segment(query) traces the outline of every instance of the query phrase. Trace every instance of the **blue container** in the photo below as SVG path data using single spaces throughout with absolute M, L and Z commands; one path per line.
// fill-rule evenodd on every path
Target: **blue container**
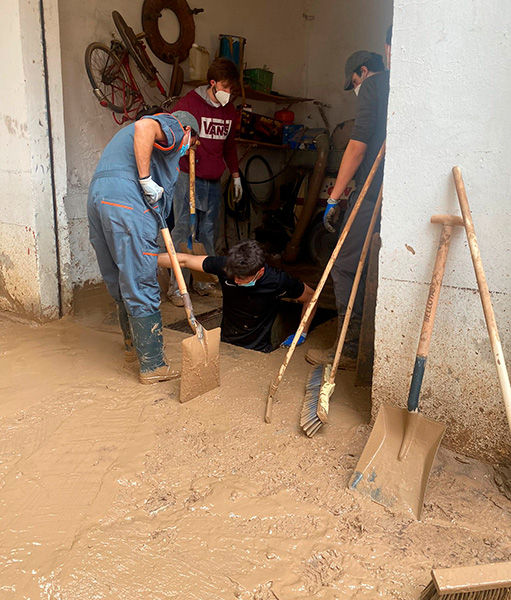
M 243 61 L 244 47 L 246 40 L 245 38 L 239 36 L 235 36 L 224 34 L 219 35 L 220 42 L 219 57 L 224 57 L 234 62 L 240 70 Z

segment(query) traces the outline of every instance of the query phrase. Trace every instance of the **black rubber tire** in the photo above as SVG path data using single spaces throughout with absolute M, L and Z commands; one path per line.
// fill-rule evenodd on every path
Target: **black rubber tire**
M 106 103 L 106 107 L 117 113 L 123 114 L 129 110 L 133 103 L 133 97 L 129 81 L 129 77 L 122 63 L 118 57 L 113 51 L 103 44 L 94 41 L 87 48 L 85 54 L 85 65 L 86 71 L 95 94 L 101 104 Z
M 150 60 L 132 28 L 129 27 L 122 16 L 118 11 L 112 11 L 112 18 L 122 40 L 140 72 L 147 81 L 150 82 L 154 80 L 157 72 L 155 67 Z
M 311 258 L 320 268 L 324 269 L 330 257 L 339 237 L 339 232 L 331 233 L 326 230 L 323 223 L 323 211 L 315 217 L 315 218 L 306 235 L 308 251 Z M 342 215 L 339 216 L 338 224 L 342 223 Z

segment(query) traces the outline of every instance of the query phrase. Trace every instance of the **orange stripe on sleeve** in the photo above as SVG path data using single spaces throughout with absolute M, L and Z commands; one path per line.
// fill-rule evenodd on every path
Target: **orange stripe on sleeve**
M 159 255 L 158 253 L 154 253 L 144 252 L 141 254 L 149 256 L 154 256 L 158 257 Z
M 115 203 L 102 200 L 101 203 L 103 204 L 110 205 L 123 208 L 130 210 L 133 210 L 133 208 L 122 204 Z

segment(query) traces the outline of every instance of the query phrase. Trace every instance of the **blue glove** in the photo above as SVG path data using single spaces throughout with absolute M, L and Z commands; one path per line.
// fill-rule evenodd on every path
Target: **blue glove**
M 291 345 L 295 336 L 295 334 L 291 334 L 281 343 L 281 347 L 284 348 L 289 348 Z M 303 344 L 307 336 L 307 334 L 306 333 L 302 333 L 299 338 L 297 344 L 297 346 Z
M 335 229 L 332 224 L 335 223 L 338 217 L 339 211 L 339 200 L 335 200 L 330 197 L 327 202 L 327 206 L 323 218 L 323 223 L 328 232 L 335 233 Z

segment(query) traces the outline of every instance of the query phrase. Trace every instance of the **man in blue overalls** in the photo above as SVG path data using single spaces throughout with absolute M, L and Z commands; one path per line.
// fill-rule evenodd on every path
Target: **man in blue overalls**
M 119 131 L 108 144 L 101 157 L 90 185 L 87 208 L 91 242 L 95 250 L 101 272 L 109 293 L 117 302 L 119 320 L 124 337 L 125 359 L 130 362 L 136 359 L 134 347 L 140 363 L 140 382 L 146 384 L 169 380 L 179 376 L 179 371 L 172 368 L 164 356 L 160 302 L 160 290 L 157 279 L 158 243 L 159 223 L 146 201 L 167 218 L 171 211 L 174 186 L 179 172 L 178 165 L 180 157 L 184 155 L 197 136 L 198 126 L 196 119 L 187 112 L 179 111 L 172 114 L 159 114 L 145 117 Z

